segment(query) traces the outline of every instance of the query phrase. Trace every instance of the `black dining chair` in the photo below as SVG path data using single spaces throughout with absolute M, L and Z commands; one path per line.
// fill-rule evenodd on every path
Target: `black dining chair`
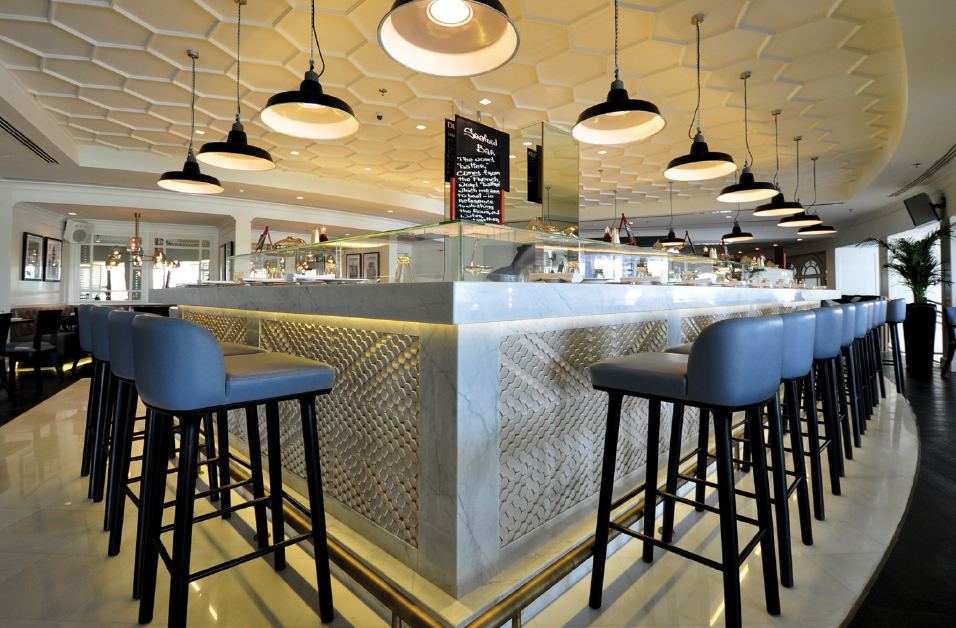
M 16 365 L 24 362 L 33 366 L 37 390 L 42 391 L 41 363 L 48 358 L 51 365 L 56 369 L 60 383 L 64 381 L 63 371 L 57 356 L 57 340 L 62 310 L 42 310 L 37 312 L 34 328 L 34 338 L 32 342 L 6 343 L 1 356 L 10 359 L 10 385 L 14 385 Z

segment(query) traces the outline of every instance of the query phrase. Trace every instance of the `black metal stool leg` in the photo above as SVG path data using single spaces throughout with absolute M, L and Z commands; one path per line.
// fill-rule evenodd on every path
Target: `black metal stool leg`
M 218 412 L 217 419 L 216 433 L 218 445 L 219 458 L 218 462 L 219 470 L 219 475 L 224 485 L 230 483 L 229 449 L 228 412 Z M 220 493 L 220 509 L 225 510 L 231 507 L 231 491 L 227 490 Z M 222 515 L 223 520 L 231 518 L 231 512 L 227 512 Z
M 144 493 L 141 499 L 141 516 L 144 520 L 142 532 L 143 538 L 143 549 L 141 557 L 139 623 L 146 624 L 152 620 L 154 607 L 159 553 L 157 545 L 162 525 L 166 488 L 167 453 L 172 439 L 172 416 L 152 413 L 153 419 L 147 427 L 147 440 L 151 440 L 151 450 L 147 456 L 150 462 L 150 467 L 143 472 Z M 153 436 L 149 436 L 150 432 L 156 432 Z
M 896 376 L 897 392 L 905 395 L 905 377 L 901 353 L 899 345 L 899 335 L 898 324 L 894 323 L 890 325 L 890 332 L 893 349 L 894 370 Z
M 181 421 L 180 451 L 172 551 L 172 559 L 170 569 L 169 626 L 185 626 L 188 606 L 189 572 L 199 449 L 199 434 L 201 417 L 197 415 L 183 417 Z
M 739 628 L 742 624 L 741 594 L 738 563 L 739 547 L 736 514 L 735 482 L 732 458 L 731 421 L 731 413 L 714 413 L 714 430 L 716 445 L 717 485 L 722 562 L 725 625 L 729 628 Z
M 645 505 L 643 517 L 644 533 L 648 538 L 654 538 L 655 534 L 657 492 L 659 457 L 661 401 L 649 399 L 647 439 L 646 443 L 645 492 Z M 649 563 L 653 561 L 654 546 L 647 541 L 643 541 L 643 561 Z M 612 483 L 613 481 L 613 468 L 612 470 Z
M 833 387 L 833 378 L 830 371 L 833 361 L 825 361 L 818 365 L 821 387 L 823 414 L 826 433 L 826 437 L 831 441 L 827 450 L 829 471 L 831 483 L 831 492 L 835 495 L 841 495 L 841 486 L 840 479 L 844 473 L 843 442 L 839 420 L 839 410 Z
M 878 328 L 874 333 L 874 359 L 881 398 L 886 399 L 885 379 L 883 361 L 882 340 L 882 328 Z
M 599 496 L 589 600 L 589 607 L 596 609 L 601 608 L 606 560 L 613 487 L 613 481 L 616 459 L 620 419 L 623 395 L 617 392 L 608 392 L 608 410 L 604 452 L 602 464 L 602 473 Z
M 107 466 L 107 450 L 110 439 L 110 434 L 112 427 L 112 416 L 114 409 L 116 381 L 112 375 L 108 365 L 105 365 L 105 376 L 106 381 L 103 387 L 104 395 L 100 400 L 100 408 L 97 418 L 96 430 L 90 478 L 90 496 L 96 504 L 103 500 Z
M 853 440 L 854 446 L 858 448 L 862 447 L 861 433 L 862 412 L 861 408 L 862 404 L 859 393 L 860 389 L 859 374 L 855 357 L 856 350 L 851 346 L 847 351 L 847 363 L 846 384 L 850 398 L 849 402 L 850 410 L 852 415 L 851 426 L 853 430 Z
M 754 459 L 753 469 L 754 473 L 753 478 L 755 490 L 758 522 L 764 533 L 760 541 L 762 566 L 764 578 L 765 596 L 767 612 L 772 615 L 776 616 L 780 614 L 780 601 L 774 541 L 774 533 L 770 493 L 766 460 L 764 456 L 759 456 Z M 748 412 L 747 417 L 753 427 L 752 431 L 755 435 L 754 449 L 760 451 L 764 451 L 765 446 L 762 427 L 759 412 L 754 410 Z M 728 577 L 725 572 L 725 586 Z
M 140 503 L 137 514 L 137 525 L 136 542 L 134 556 L 133 599 L 140 599 L 142 587 L 142 564 L 147 538 L 146 534 L 148 507 L 148 471 L 153 463 L 152 457 L 157 450 L 156 440 L 159 438 L 155 415 L 152 410 L 147 410 L 144 432 L 144 443 L 139 497 Z
M 81 468 L 81 477 L 86 477 L 90 474 L 91 466 L 91 461 L 96 422 L 95 418 L 101 377 L 102 377 L 102 371 L 100 361 L 93 360 L 93 372 L 90 385 L 90 391 L 88 401 Z
M 212 414 L 207 413 L 203 415 L 202 419 L 205 443 L 205 455 L 207 460 L 210 460 L 216 456 L 216 442 L 214 438 L 214 423 Z M 215 491 L 219 489 L 218 472 L 218 466 L 214 464 L 210 464 L 205 466 L 208 474 L 208 483 L 210 491 Z M 216 503 L 219 499 L 219 493 L 212 493 L 209 500 Z M 228 477 L 227 475 L 224 483 L 228 483 Z
M 816 403 L 816 390 L 815 365 L 803 382 L 803 405 L 805 409 L 806 417 L 811 489 L 814 517 L 819 521 L 825 520 L 821 452 L 821 446 L 818 417 Z M 827 448 L 832 448 L 832 442 Z
M 246 408 L 247 430 L 250 463 L 254 498 L 259 499 L 265 497 L 262 467 L 260 436 L 258 420 L 258 407 L 253 405 Z M 268 547 L 269 542 L 268 535 L 268 523 L 265 503 L 261 503 L 254 506 L 256 525 L 256 536 L 259 550 Z
M 785 385 L 785 397 L 791 422 L 790 440 L 791 444 L 791 456 L 793 463 L 798 507 L 798 511 L 802 542 L 806 545 L 813 545 L 812 528 L 812 520 L 807 477 L 806 462 L 800 418 L 800 404 L 799 381 L 791 380 Z
M 320 458 L 316 420 L 315 397 L 307 397 L 300 400 L 303 437 L 305 452 L 310 507 L 312 514 L 312 530 L 317 573 L 317 586 L 320 610 L 320 618 L 323 623 L 330 623 L 334 618 L 333 601 L 328 556 Z
M 849 409 L 847 398 L 847 387 L 844 373 L 843 354 L 842 350 L 836 359 L 829 364 L 831 375 L 832 387 L 836 401 L 836 409 L 842 435 L 843 449 L 843 457 L 847 460 L 853 460 L 853 451 Z M 845 464 L 841 464 L 841 477 L 845 475 Z
M 111 532 L 109 555 L 114 556 L 119 550 L 118 542 L 113 553 L 114 526 L 118 516 L 121 528 L 123 516 L 119 511 L 125 506 L 125 486 L 129 468 L 135 420 L 136 394 L 134 386 L 131 382 L 118 381 L 114 421 L 113 440 L 111 448 L 106 496 L 104 529 Z M 117 536 L 120 540 L 123 532 L 119 529 Z
M 284 526 L 281 452 L 278 403 L 273 402 L 266 405 L 267 429 L 267 439 L 269 450 L 268 460 L 271 504 L 270 508 L 272 517 L 272 545 L 279 544 L 284 540 Z M 274 569 L 278 571 L 284 569 L 286 565 L 285 548 L 274 551 Z
M 668 464 L 666 474 L 666 492 L 671 495 L 676 494 L 680 460 L 683 426 L 684 406 L 680 404 L 674 404 L 670 435 L 668 458 Z M 676 501 L 665 497 L 663 505 L 662 528 L 662 540 L 669 543 L 673 540 L 675 510 Z
M 788 484 L 785 465 L 785 455 L 782 437 L 782 427 L 779 408 L 779 396 L 777 394 L 769 406 L 768 413 L 769 444 L 771 456 L 772 471 L 770 479 L 773 489 L 773 503 L 776 513 L 777 538 L 779 548 L 780 578 L 782 585 L 789 588 L 794 586 L 792 556 L 790 542 L 790 529 L 788 495 Z M 759 451 L 755 449 L 754 462 L 760 457 Z M 751 428 L 751 437 L 755 442 L 753 430 Z
M 705 480 L 707 476 L 710 415 L 708 410 L 700 409 L 698 444 L 698 453 L 695 477 L 700 480 Z M 706 487 L 703 483 L 699 482 L 695 488 L 695 501 L 703 503 L 706 496 Z M 704 512 L 704 507 L 695 507 L 696 512 Z

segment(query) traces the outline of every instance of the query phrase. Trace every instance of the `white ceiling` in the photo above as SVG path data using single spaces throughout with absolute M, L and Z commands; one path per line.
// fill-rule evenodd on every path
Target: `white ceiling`
M 659 214 L 667 208 L 663 165 L 689 148 L 688 129 L 696 99 L 692 15 L 702 12 L 703 130 L 712 148 L 730 152 L 741 165 L 744 157 L 742 71 L 750 69 L 750 140 L 758 178 L 770 180 L 774 169 L 772 109 L 780 108 L 781 182 L 790 196 L 794 188 L 792 136 L 802 134 L 801 197 L 810 202 L 810 156 L 819 155 L 818 180 L 828 200 L 845 199 L 854 182 L 867 179 L 899 136 L 905 97 L 904 57 L 899 27 L 891 0 L 645 0 L 621 6 L 621 75 L 632 94 L 659 104 L 669 126 L 649 141 L 625 147 L 581 147 L 583 219 L 610 215 L 616 191 L 619 211 Z M 241 86 L 242 118 L 253 143 L 270 150 L 280 169 L 437 199 L 443 198 L 441 120 L 460 108 L 502 128 L 515 129 L 544 120 L 569 129 L 582 109 L 605 98 L 613 68 L 613 12 L 611 0 L 503 0 L 521 33 L 521 47 L 513 61 L 493 73 L 469 79 L 443 79 L 416 74 L 389 60 L 376 41 L 377 24 L 390 4 L 387 0 L 319 0 L 316 25 L 329 68 L 321 80 L 327 91 L 351 103 L 363 125 L 360 132 L 344 141 L 315 143 L 270 132 L 258 122 L 258 112 L 272 93 L 296 88 L 308 61 L 308 3 L 288 0 L 249 0 L 243 11 Z M 182 158 L 189 135 L 189 48 L 199 49 L 197 119 L 201 140 L 219 140 L 227 132 L 235 112 L 236 4 L 231 0 L 0 0 L 0 62 L 78 143 Z M 677 197 L 709 197 L 731 179 L 679 185 Z

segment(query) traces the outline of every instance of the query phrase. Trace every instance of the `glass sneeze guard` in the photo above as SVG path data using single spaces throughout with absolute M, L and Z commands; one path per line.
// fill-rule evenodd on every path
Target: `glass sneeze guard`
M 234 264 L 236 280 L 246 277 L 286 280 L 328 277 L 389 283 L 396 280 L 422 282 L 457 281 L 528 281 L 542 273 L 568 274 L 579 273 L 585 281 L 613 281 L 655 277 L 666 283 L 725 283 L 746 282 L 761 285 L 790 285 L 793 280 L 792 271 L 651 248 L 609 243 L 559 234 L 465 221 L 449 221 L 429 225 L 331 240 L 324 242 L 230 257 Z

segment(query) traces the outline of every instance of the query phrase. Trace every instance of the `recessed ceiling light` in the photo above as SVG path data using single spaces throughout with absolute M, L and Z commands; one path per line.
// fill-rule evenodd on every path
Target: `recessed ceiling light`
M 387 213 L 393 213 L 393 210 L 387 210 Z
M 532 142 L 528 141 L 523 143 L 524 146 L 528 146 L 532 145 Z
M 350 236 L 352 234 L 348 233 L 343 234 L 346 236 Z
M 776 247 L 779 245 L 776 243 L 774 243 L 773 246 Z
M 421 130 L 425 130 L 426 128 L 426 126 L 424 125 L 418 125 L 417 124 L 416 129 Z
M 727 219 L 731 219 L 732 217 L 733 216 L 728 215 L 724 217 Z
M 804 240 L 802 238 L 798 238 L 797 241 L 799 242 Z
M 423 181 L 424 184 L 429 184 L 429 181 Z
M 299 151 L 291 151 L 291 154 L 294 155 L 298 155 L 300 154 Z
M 204 135 L 205 133 L 205 131 L 201 130 L 197 130 L 194 132 L 198 135 Z
M 514 159 L 517 157 L 514 155 L 509 155 L 509 159 Z
M 75 212 L 69 212 L 68 215 L 72 216 L 76 216 L 78 214 Z
M 602 150 L 598 151 L 599 156 L 600 155 L 603 155 L 607 153 L 607 151 L 605 150 Z
M 238 193 L 244 193 L 244 190 L 242 189 L 237 190 L 240 192 Z
M 295 197 L 299 200 L 303 200 L 304 197 L 300 196 Z
M 491 101 L 489 99 L 485 98 L 479 101 L 479 103 L 483 105 L 487 105 L 491 104 Z
M 367 167 L 363 169 L 366 171 L 371 171 L 371 168 Z

